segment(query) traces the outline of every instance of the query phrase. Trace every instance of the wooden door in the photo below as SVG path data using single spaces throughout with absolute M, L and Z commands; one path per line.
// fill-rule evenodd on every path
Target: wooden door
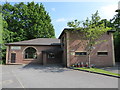
M 11 53 L 11 63 L 15 63 L 16 59 L 16 53 Z

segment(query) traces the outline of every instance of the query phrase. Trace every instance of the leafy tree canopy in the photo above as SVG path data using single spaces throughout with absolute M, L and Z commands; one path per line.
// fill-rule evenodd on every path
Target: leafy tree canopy
M 10 42 L 14 42 L 23 40 L 27 40 L 37 38 L 50 38 L 55 37 L 54 29 L 52 23 L 51 25 L 51 20 L 49 15 L 45 10 L 44 6 L 41 4 L 37 4 L 39 3 L 35 4 L 36 3 L 32 2 L 25 4 L 22 2 L 21 3 L 12 5 L 8 3 L 7 3 L 2 6 L 3 22 L 3 38 L 7 43 Z
M 80 30 L 81 33 L 82 31 L 83 37 L 82 38 L 87 40 L 87 47 L 86 48 L 88 56 L 88 61 L 89 67 L 91 67 L 90 62 L 90 56 L 93 49 L 93 45 L 100 43 L 104 41 L 107 41 L 105 40 L 100 40 L 98 41 L 99 38 L 106 32 L 112 28 L 108 27 L 107 27 L 105 22 L 103 22 L 107 20 L 101 20 L 99 14 L 98 16 L 98 11 L 94 14 L 92 14 L 91 19 L 87 18 L 86 20 L 81 22 L 77 20 L 70 22 L 68 22 L 68 26 L 71 27 L 72 27 L 76 30 Z
M 110 20 L 111 22 L 111 27 L 115 28 L 116 32 L 114 33 L 114 37 L 115 51 L 115 55 L 116 61 L 120 62 L 120 54 L 119 56 L 120 50 L 120 10 L 117 10 L 118 13 L 113 17 L 114 18 Z
M 98 16 L 98 11 L 94 14 L 92 14 L 91 19 L 87 18 L 85 21 L 81 21 L 81 22 L 77 20 L 70 22 L 69 21 L 67 25 L 70 27 L 73 27 L 77 30 L 79 30 L 84 33 L 84 38 L 88 39 L 89 41 L 89 47 L 94 45 L 95 44 L 99 43 L 95 41 L 100 38 L 104 33 L 111 29 L 111 28 L 106 26 L 105 20 L 101 20 L 99 14 Z
M 1 11 L 3 13 L 0 13 L 0 30 L 3 30 L 2 32 L 0 31 L 0 34 L 3 33 L 0 36 L 0 42 L 1 40 L 1 36 L 3 41 L 2 48 L 2 56 L 4 60 L 5 58 L 6 48 L 4 44 L 4 43 L 15 42 L 19 41 L 32 39 L 37 38 L 54 38 L 55 36 L 54 30 L 53 26 L 51 22 L 51 19 L 48 12 L 46 12 L 44 7 L 43 4 L 36 4 L 33 2 L 32 2 L 25 4 L 22 2 L 17 4 L 11 5 L 11 4 L 6 2 L 6 3 L 1 6 L 0 4 L 0 8 L 1 8 L 2 6 L 2 10 L 0 9 Z M 2 28 L 1 26 L 2 24 Z

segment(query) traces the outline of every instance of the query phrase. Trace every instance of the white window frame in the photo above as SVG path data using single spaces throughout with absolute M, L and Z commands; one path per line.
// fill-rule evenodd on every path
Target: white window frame
M 35 52 L 34 55 L 36 57 L 31 58 L 28 58 L 28 53 L 25 52 L 26 49 L 30 47 L 28 47 L 24 49 L 24 60 L 33 60 L 37 59 L 37 52 L 36 48 L 32 47 L 33 48 L 36 50 L 36 54 Z M 26 57 L 27 55 L 27 59 Z

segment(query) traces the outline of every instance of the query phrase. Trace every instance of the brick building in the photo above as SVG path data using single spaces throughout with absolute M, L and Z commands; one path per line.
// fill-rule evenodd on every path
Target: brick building
M 87 45 L 86 40 L 82 40 L 81 38 L 82 36 L 81 32 L 77 31 L 73 31 L 73 30 L 69 28 L 65 28 L 61 34 L 58 39 L 46 38 L 41 38 L 24 41 L 17 42 L 13 43 L 7 43 L 7 45 L 6 64 L 22 64 L 35 63 L 39 63 L 44 65 L 49 64 L 61 64 L 68 67 L 74 64 L 79 63 L 87 63 L 88 61 L 88 59 L 86 47 Z M 113 36 L 113 32 L 115 31 L 109 31 L 103 35 L 100 39 L 101 40 L 106 40 L 106 42 L 103 42 L 97 45 L 95 45 L 91 55 L 91 64 L 93 64 L 97 66 L 111 66 L 115 65 L 114 53 Z
M 61 61 L 62 53 L 61 53 L 62 51 L 60 47 L 60 41 L 59 39 L 45 38 L 37 38 L 39 39 L 35 39 L 24 41 L 12 43 L 5 44 L 7 45 L 6 62 L 6 64 L 21 64 L 36 63 L 45 64 L 43 65 L 47 64 L 58 63 L 62 63 Z

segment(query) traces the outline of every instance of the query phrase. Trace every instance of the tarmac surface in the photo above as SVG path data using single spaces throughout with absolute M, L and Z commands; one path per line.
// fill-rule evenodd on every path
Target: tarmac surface
M 116 65 L 112 67 L 108 67 L 100 68 L 101 69 L 115 73 L 116 73 L 120 74 L 120 62 L 116 62 Z
M 2 85 L 2 88 L 118 88 L 118 78 L 112 77 L 96 74 L 80 71 L 64 68 L 60 66 L 53 65 L 49 66 L 35 65 L 2 65 L 2 72 L 0 72 L 1 75 L 2 73 L 2 81 L 0 81 L 0 85 Z

